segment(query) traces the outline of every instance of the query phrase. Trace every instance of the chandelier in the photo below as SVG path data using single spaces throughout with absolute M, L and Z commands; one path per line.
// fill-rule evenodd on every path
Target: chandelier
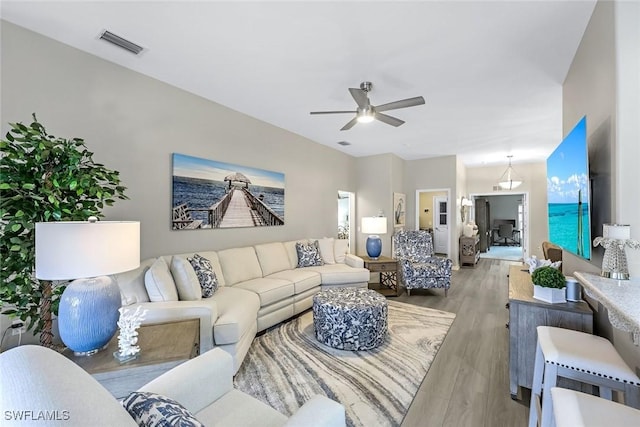
M 498 181 L 499 187 L 504 190 L 511 190 L 516 188 L 520 186 L 523 182 L 518 176 L 513 169 L 511 162 L 512 155 L 508 155 L 508 167 L 502 175 Z

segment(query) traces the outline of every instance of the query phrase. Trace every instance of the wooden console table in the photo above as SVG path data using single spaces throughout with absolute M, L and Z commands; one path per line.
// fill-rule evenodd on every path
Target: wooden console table
M 593 333 L 593 312 L 585 301 L 550 304 L 533 298 L 533 284 L 526 265 L 511 265 L 509 271 L 509 302 L 507 306 L 509 311 L 509 362 L 510 391 L 512 399 L 517 399 L 519 387 L 531 388 L 532 384 L 537 336 L 536 327 L 542 325 L 560 327 L 589 333 Z M 575 388 L 565 383 L 559 383 L 563 386 Z
M 118 350 L 117 338 L 118 332 L 110 341 L 107 348 L 91 356 L 75 356 L 71 350 L 67 349 L 62 353 L 90 374 L 117 398 L 124 398 L 129 394 L 165 372 L 189 359 L 196 357 L 199 353 L 199 339 L 200 335 L 198 318 L 180 321 L 145 325 L 140 326 L 138 344 L 141 349 L 138 358 L 122 364 L 114 358 L 113 353 Z
M 401 294 L 402 290 L 399 280 L 398 271 L 398 261 L 394 259 L 385 256 L 381 256 L 377 259 L 373 259 L 367 256 L 360 256 L 364 261 L 364 268 L 367 268 L 371 272 L 380 272 L 380 283 L 369 283 L 369 289 L 373 289 L 386 296 L 398 296 Z

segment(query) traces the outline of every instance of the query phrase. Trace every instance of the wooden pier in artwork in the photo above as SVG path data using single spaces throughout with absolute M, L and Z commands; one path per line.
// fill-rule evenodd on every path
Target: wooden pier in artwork
M 173 208 L 172 226 L 174 230 L 193 229 L 205 227 L 216 228 L 225 228 L 280 225 L 284 225 L 284 220 L 279 216 L 259 198 L 254 195 L 246 188 L 231 188 L 220 201 L 208 208 L 189 208 L 185 203 Z M 207 212 L 208 224 L 204 225 L 202 220 L 193 220 L 190 212 Z

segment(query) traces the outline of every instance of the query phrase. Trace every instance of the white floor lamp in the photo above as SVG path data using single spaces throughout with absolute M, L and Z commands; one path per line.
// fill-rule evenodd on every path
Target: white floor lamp
M 74 280 L 66 288 L 61 297 L 58 316 L 58 326 L 61 340 L 78 355 L 87 355 L 92 354 L 104 348 L 116 332 L 121 300 L 119 287 L 109 275 L 134 269 L 139 266 L 140 256 L 140 222 L 120 222 L 98 221 L 92 217 L 86 222 L 45 222 L 36 224 L 36 278 L 47 280 Z

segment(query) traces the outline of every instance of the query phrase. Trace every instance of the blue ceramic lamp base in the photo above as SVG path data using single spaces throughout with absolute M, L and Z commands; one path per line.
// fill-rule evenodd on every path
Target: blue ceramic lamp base
M 366 241 L 366 245 L 367 255 L 372 259 L 378 259 L 381 254 L 382 246 L 382 242 L 381 238 L 377 235 L 370 235 Z
M 60 337 L 66 346 L 77 355 L 88 355 L 93 354 L 105 348 L 117 330 L 117 324 L 121 302 L 119 286 L 110 277 L 102 276 L 91 279 L 78 279 L 69 284 L 62 294 L 59 307 L 58 322 Z

